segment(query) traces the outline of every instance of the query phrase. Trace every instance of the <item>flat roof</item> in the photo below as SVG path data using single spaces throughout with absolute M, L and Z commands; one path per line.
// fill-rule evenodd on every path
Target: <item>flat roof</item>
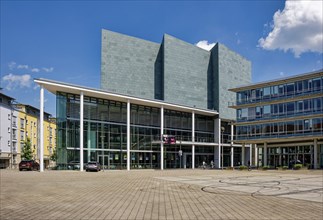
M 254 83 L 238 87 L 229 89 L 229 91 L 236 92 L 252 89 L 257 88 L 264 87 L 286 83 L 293 82 L 306 79 L 318 77 L 323 76 L 323 69 L 321 69 L 319 70 L 305 73 L 292 76 L 288 77 L 286 77 L 274 80 L 265 81 L 257 83 Z
M 213 116 L 218 115 L 218 112 L 214 110 L 201 109 L 187 106 L 179 105 L 158 100 L 154 100 L 146 99 L 114 93 L 104 90 L 77 85 L 46 79 L 40 78 L 38 79 L 34 79 L 34 82 L 42 86 L 47 90 L 52 93 L 56 95 L 57 92 L 62 92 L 74 94 L 79 94 L 83 91 L 84 96 L 88 96 L 92 97 L 99 98 L 116 101 L 125 102 L 129 101 L 133 104 L 135 104 L 159 108 L 163 106 L 165 109 L 186 112 L 190 112 L 194 111 L 196 113 L 204 115 Z

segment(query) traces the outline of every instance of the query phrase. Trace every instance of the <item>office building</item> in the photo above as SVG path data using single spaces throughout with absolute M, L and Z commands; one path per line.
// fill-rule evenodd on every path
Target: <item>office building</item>
M 236 103 L 230 106 L 237 111 L 235 143 L 246 145 L 252 145 L 256 165 L 261 166 L 269 166 L 274 167 L 287 166 L 291 167 L 296 163 L 300 163 L 310 168 L 323 168 L 323 70 L 319 70 L 286 78 L 252 84 L 231 89 L 229 90 L 236 93 Z

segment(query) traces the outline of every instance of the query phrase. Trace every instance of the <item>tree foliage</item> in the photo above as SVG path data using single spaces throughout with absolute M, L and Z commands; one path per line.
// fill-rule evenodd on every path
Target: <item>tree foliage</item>
M 55 161 L 57 160 L 57 153 L 55 148 L 53 151 L 53 152 L 50 157 L 50 160 Z
M 21 157 L 26 160 L 30 160 L 33 159 L 33 152 L 31 146 L 31 142 L 29 138 L 26 138 L 28 139 L 24 141 L 24 145 L 23 148 L 21 152 Z

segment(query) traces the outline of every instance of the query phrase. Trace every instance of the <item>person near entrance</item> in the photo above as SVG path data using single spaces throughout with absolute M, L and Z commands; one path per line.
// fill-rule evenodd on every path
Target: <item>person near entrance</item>
M 203 169 L 207 168 L 206 167 L 206 164 L 204 160 L 202 164 L 203 164 Z
M 250 161 L 249 159 L 248 161 L 248 171 L 250 171 L 251 170 Z

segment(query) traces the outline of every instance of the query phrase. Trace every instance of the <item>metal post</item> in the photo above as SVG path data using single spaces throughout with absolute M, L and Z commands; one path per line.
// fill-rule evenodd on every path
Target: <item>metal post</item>
M 83 171 L 84 162 L 83 157 L 83 145 L 84 145 L 83 141 L 84 121 L 83 123 L 84 115 L 84 96 L 83 92 L 81 92 L 80 97 L 80 171 Z M 89 136 L 88 138 L 90 138 Z
M 40 172 L 43 172 L 44 170 L 43 149 L 44 151 L 44 89 L 42 84 L 40 87 L 40 147 Z
M 193 110 L 192 115 L 192 169 L 195 169 L 195 143 L 194 145 L 195 139 L 195 113 Z
M 230 153 L 231 159 L 230 157 L 231 161 L 231 167 L 234 167 L 234 151 L 233 142 L 234 138 L 233 140 L 234 134 L 234 127 L 232 123 L 231 126 L 231 149 Z
M 165 107 L 161 106 L 161 119 L 160 134 L 160 139 L 161 141 L 160 146 L 161 150 L 160 155 L 161 153 L 160 158 L 161 170 L 165 169 L 164 168 L 164 152 L 163 139 L 164 123 L 164 108 Z
M 224 143 L 223 134 L 225 130 L 225 128 L 223 127 L 221 127 L 221 142 L 220 140 L 221 146 L 221 152 L 222 150 L 221 155 L 221 168 L 223 171 L 223 162 L 224 154 L 223 156 L 224 152 L 224 145 L 223 141 Z
M 128 100 L 127 103 L 127 170 L 130 171 L 130 100 Z

